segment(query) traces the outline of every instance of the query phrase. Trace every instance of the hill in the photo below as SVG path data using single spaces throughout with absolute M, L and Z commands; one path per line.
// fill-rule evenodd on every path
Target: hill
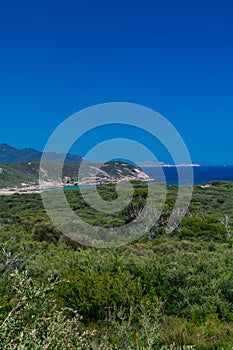
M 133 165 L 121 162 L 111 162 L 104 164 L 98 171 L 98 164 L 85 163 L 79 178 L 84 184 L 105 183 L 114 182 L 127 178 L 134 179 L 147 180 L 148 176 L 138 168 Z M 25 163 L 11 164 L 4 164 L 0 165 L 0 188 L 19 186 L 23 184 L 38 184 L 40 163 L 38 162 L 23 162 Z M 71 185 L 78 181 L 79 164 L 64 164 L 63 169 L 63 178 L 64 184 Z M 62 182 L 62 179 L 56 179 L 56 168 L 59 163 L 52 162 L 44 164 L 44 168 L 41 167 L 45 174 L 43 179 L 44 181 L 53 183 Z
M 31 148 L 19 149 L 13 147 L 7 144 L 0 144 L 0 164 L 14 164 L 26 162 L 38 162 L 40 161 L 42 156 L 42 152 Z M 52 161 L 59 162 L 63 158 L 64 154 L 60 153 L 52 152 L 48 152 L 46 155 L 46 159 L 49 161 L 54 162 Z M 68 153 L 65 160 L 65 163 L 70 164 L 76 163 L 80 163 L 83 159 L 80 155 L 76 155 Z

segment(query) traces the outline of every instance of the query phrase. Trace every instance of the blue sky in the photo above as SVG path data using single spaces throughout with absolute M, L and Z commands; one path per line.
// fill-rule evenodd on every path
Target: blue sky
M 176 128 L 183 138 L 189 150 L 193 162 L 204 164 L 233 164 L 232 150 L 233 110 L 233 1 L 169 1 L 89 0 L 23 1 L 0 1 L 0 102 L 1 132 L 0 143 L 8 143 L 18 148 L 31 147 L 42 150 L 54 129 L 68 116 L 88 106 L 105 102 L 119 101 L 136 103 L 150 107 L 166 117 Z M 162 161 L 168 161 L 167 156 L 158 150 L 156 156 Z M 91 138 L 98 143 L 103 136 L 94 133 Z M 87 146 L 80 142 L 78 153 L 82 154 Z

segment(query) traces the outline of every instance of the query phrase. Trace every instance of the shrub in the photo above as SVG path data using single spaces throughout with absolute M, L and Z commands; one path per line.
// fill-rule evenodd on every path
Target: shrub
M 55 349 L 87 349 L 92 341 L 94 333 L 90 332 L 82 333 L 82 328 L 79 316 L 75 312 L 75 318 L 69 319 L 65 313 L 66 309 L 58 309 L 55 301 L 50 294 L 51 291 L 54 287 L 55 282 L 46 287 L 43 285 L 38 286 L 27 276 L 27 272 L 20 276 L 17 272 L 14 275 L 14 284 L 15 294 L 14 305 L 6 317 L 0 321 L 0 340 L 1 348 L 5 350 L 28 349 Z
M 54 226 L 48 222 L 42 221 L 35 224 L 32 235 L 32 239 L 35 241 L 41 242 L 45 241 L 57 244 L 58 241 L 60 237 L 60 234 L 58 230 L 54 228 Z

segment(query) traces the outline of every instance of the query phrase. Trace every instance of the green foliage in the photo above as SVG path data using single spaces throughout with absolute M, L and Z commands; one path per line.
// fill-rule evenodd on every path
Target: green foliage
M 59 240 L 61 234 L 57 231 L 51 223 L 43 221 L 42 221 L 35 224 L 34 227 L 32 234 L 32 240 L 34 240 L 40 242 L 47 241 L 45 242 L 50 242 L 56 244 Z
M 16 273 L 13 277 L 13 288 L 15 292 L 15 296 L 12 302 L 12 307 L 7 316 L 0 321 L 0 340 L 1 348 L 5 350 L 22 349 L 59 349 L 63 348 L 68 349 L 83 349 L 88 348 L 92 340 L 93 332 L 87 332 L 82 334 L 82 329 L 79 316 L 75 315 L 71 320 L 66 316 L 65 309 L 58 309 L 54 300 L 50 294 L 56 283 L 53 283 L 46 287 L 43 285 L 37 285 L 25 274 L 22 276 Z
M 25 272 L 22 276 L 16 272 L 13 276 L 13 288 L 15 292 L 15 297 L 12 303 L 12 308 L 6 317 L 0 320 L 0 342 L 1 346 L 4 350 L 21 349 L 78 349 L 82 350 L 87 349 L 134 349 L 133 335 L 135 330 L 130 317 L 125 315 L 124 308 L 109 314 L 106 322 L 110 322 L 112 326 L 111 330 L 103 332 L 104 334 L 97 336 L 97 330 L 85 330 L 76 311 L 64 308 L 60 308 L 56 305 L 56 301 L 53 297 L 53 290 L 55 286 L 67 282 L 53 282 L 46 286 L 42 285 L 37 285 Z M 136 337 L 137 349 L 159 349 L 160 340 L 159 319 L 160 307 L 159 303 L 155 304 L 150 310 L 146 304 L 140 303 L 141 313 L 141 319 Z M 67 311 L 72 311 L 73 317 L 71 318 L 67 316 Z M 109 337 L 112 331 L 117 335 L 113 338 Z
M 142 232 L 142 237 L 129 245 L 116 249 L 88 249 L 64 236 L 54 228 L 45 213 L 39 194 L 0 196 L 0 349 L 43 349 L 47 348 L 82 349 L 168 349 L 172 350 L 179 349 L 232 349 L 233 345 L 233 270 L 231 230 L 233 214 L 233 184 L 222 182 L 212 182 L 209 187 L 196 186 L 189 210 L 175 231 L 167 233 L 165 229 L 167 220 L 175 202 L 177 188 L 168 185 L 168 193 L 162 215 L 155 226 L 149 231 Z M 147 185 L 134 181 L 134 194 L 132 202 L 123 210 L 113 215 L 105 215 L 90 208 L 83 200 L 79 190 L 66 191 L 67 199 L 78 216 L 100 227 L 118 226 L 130 221 L 144 207 L 147 196 Z M 117 197 L 115 185 L 102 186 L 98 191 L 105 200 L 112 201 Z M 161 185 L 154 184 L 155 199 L 154 206 L 158 208 L 163 189 Z M 88 196 L 92 196 L 91 189 L 86 189 Z M 122 200 L 127 199 L 127 190 L 123 195 Z M 67 282 L 58 283 L 59 279 Z
M 73 308 L 79 310 L 80 313 L 85 321 L 103 320 L 106 316 L 106 313 L 109 308 L 117 307 L 118 310 L 122 306 L 125 311 L 129 312 L 131 308 L 135 308 L 135 318 L 136 316 L 136 306 L 143 298 L 143 293 L 142 286 L 137 279 L 133 278 L 127 271 L 119 272 L 113 276 L 106 272 L 101 272 L 100 274 L 96 274 L 88 272 L 80 272 L 76 273 L 74 272 L 70 275 L 66 275 L 65 277 L 69 282 L 68 284 L 60 285 L 56 288 L 56 292 L 57 298 L 63 301 L 63 304 L 68 305 Z
M 188 216 L 183 219 L 181 225 L 181 231 L 179 235 L 181 237 L 185 238 L 189 238 L 193 237 L 197 239 L 201 239 L 199 238 L 205 239 L 209 241 L 214 239 L 215 240 L 221 240 L 226 241 L 226 231 L 224 227 L 216 217 L 210 216 L 206 216 L 202 218 L 192 215 L 193 216 Z

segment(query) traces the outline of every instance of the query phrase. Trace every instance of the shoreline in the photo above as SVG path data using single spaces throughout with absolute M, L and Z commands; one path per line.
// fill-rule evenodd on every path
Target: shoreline
M 42 191 L 60 189 L 67 187 L 77 187 L 77 189 L 81 186 L 97 186 L 101 185 L 117 183 L 125 181 L 135 180 L 139 180 L 145 182 L 154 181 L 155 179 L 149 177 L 147 178 L 126 177 L 124 178 L 105 181 L 94 181 L 94 179 L 89 179 L 88 181 L 84 181 L 73 183 L 48 182 L 45 181 L 39 185 L 40 184 L 33 184 L 26 186 L 19 186 L 3 188 L 0 188 L 0 196 L 3 195 L 24 194 L 31 193 L 41 193 Z

